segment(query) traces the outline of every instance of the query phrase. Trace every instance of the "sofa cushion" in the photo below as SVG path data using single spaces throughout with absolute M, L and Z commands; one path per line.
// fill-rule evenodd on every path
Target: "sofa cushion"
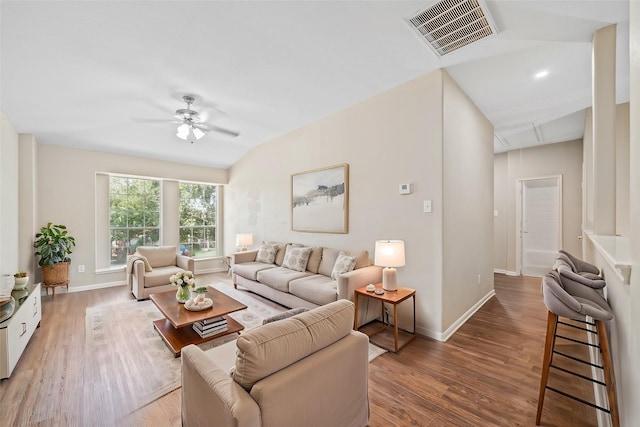
M 278 245 L 278 250 L 276 254 L 275 263 L 278 266 L 282 266 L 282 263 L 284 259 L 287 244 L 282 242 L 281 242 L 270 241 L 266 243 L 274 244 Z
M 312 250 L 308 260 L 306 270 L 317 275 L 319 267 L 321 261 L 323 248 L 321 247 L 314 247 Z
M 371 261 L 369 257 L 369 254 L 367 250 L 363 250 L 356 254 L 356 263 L 354 269 L 357 269 L 367 267 L 371 265 L 372 265 Z
M 272 243 L 263 242 L 256 256 L 256 261 L 265 263 L 269 264 L 273 264 L 275 261 L 276 255 L 278 251 L 278 244 Z
M 289 283 L 289 293 L 310 302 L 319 305 L 324 305 L 337 300 L 337 281 L 323 275 L 318 274 L 294 280 Z
M 171 284 L 169 279 L 172 275 L 186 271 L 181 268 L 174 265 L 175 266 L 156 267 L 150 272 L 145 272 L 144 277 L 144 287 L 147 288 L 166 285 Z
M 295 247 L 291 245 L 288 245 L 285 253 L 285 257 L 283 261 L 282 267 L 297 271 L 302 272 L 306 271 L 306 268 L 312 249 L 311 247 Z
M 140 246 L 135 249 L 139 254 L 147 258 L 148 261 L 152 268 L 170 266 L 176 266 L 177 250 L 176 246 L 161 246 L 157 247 L 147 246 Z
M 257 281 L 274 289 L 284 292 L 289 292 L 289 282 L 293 280 L 311 275 L 309 272 L 299 272 L 283 267 L 274 267 L 257 272 Z
M 245 262 L 247 263 L 234 264 L 232 267 L 232 272 L 247 279 L 256 281 L 258 272 L 275 267 L 273 264 L 267 264 L 260 262 Z
M 325 276 L 330 277 L 337 258 L 341 251 L 338 249 L 328 248 L 324 247 L 322 254 L 322 259 L 319 266 L 318 273 L 319 273 Z
M 334 267 L 331 274 L 331 278 L 337 280 L 339 274 L 346 273 L 353 270 L 356 264 L 356 257 L 348 255 L 342 252 L 341 252 L 336 260 Z
M 247 390 L 251 389 L 256 382 L 328 346 L 349 334 L 353 326 L 354 307 L 352 302 L 345 300 L 339 300 L 332 303 L 312 310 L 287 319 L 257 327 L 245 332 L 238 337 L 237 342 L 236 368 L 233 377 L 235 381 Z

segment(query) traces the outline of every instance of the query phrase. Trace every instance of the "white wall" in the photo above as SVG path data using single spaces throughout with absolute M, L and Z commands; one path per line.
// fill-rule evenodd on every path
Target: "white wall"
M 444 146 L 443 220 L 443 329 L 447 330 L 470 308 L 493 290 L 493 173 L 493 126 L 452 79 L 444 72 Z
M 398 269 L 399 284 L 417 289 L 416 303 L 418 332 L 439 338 L 448 325 L 443 325 L 443 311 L 447 310 L 442 301 L 443 277 L 443 233 L 442 218 L 444 214 L 443 195 L 443 71 L 436 71 L 397 87 L 253 149 L 232 167 L 225 195 L 225 233 L 227 254 L 235 250 L 232 235 L 243 232 L 252 232 L 256 243 L 265 240 L 288 241 L 354 250 L 367 249 L 372 255 L 376 239 L 404 239 L 406 244 L 406 266 Z M 334 165 L 348 162 L 350 171 L 349 234 L 304 233 L 290 231 L 290 176 L 295 173 Z M 466 123 L 470 137 L 469 144 L 493 144 L 483 138 L 485 129 L 474 133 L 475 123 Z M 413 194 L 399 195 L 398 186 L 402 183 L 412 183 Z M 432 200 L 433 213 L 423 213 L 423 200 Z M 468 212 L 464 219 L 475 222 L 479 212 Z M 488 238 L 484 252 L 490 254 L 492 244 Z M 483 165 L 491 174 L 492 162 Z M 460 179 L 471 180 L 476 178 L 464 174 Z M 453 88 L 454 84 L 451 80 L 446 86 Z M 454 305 L 454 313 L 462 309 Z
M 629 184 L 630 162 L 629 158 L 630 144 L 630 120 L 629 103 L 616 105 L 616 132 L 615 159 L 616 169 L 615 173 L 616 181 L 616 234 L 623 236 L 627 236 L 629 232 Z
M 173 179 L 223 184 L 227 182 L 228 171 L 141 158 L 79 150 L 47 145 L 39 145 L 37 154 L 38 176 L 38 209 L 37 218 L 38 228 L 50 221 L 66 225 L 70 234 L 76 238 L 76 246 L 71 256 L 72 264 L 70 271 L 70 288 L 89 285 L 107 284 L 126 281 L 124 271 L 97 275 L 95 233 L 98 213 L 96 207 L 96 172 L 105 172 Z M 78 273 L 76 267 L 81 264 L 86 266 L 86 273 Z M 176 236 L 167 236 L 170 240 Z
M 494 171 L 495 175 L 494 196 L 498 217 L 494 218 L 494 269 L 516 273 L 516 255 L 518 243 L 516 209 L 516 182 L 520 179 L 556 175 L 562 175 L 563 237 L 562 247 L 579 257 L 583 254 L 578 237 L 581 233 L 582 203 L 582 140 L 572 141 L 510 151 L 494 156 Z
M 18 185 L 19 167 L 18 143 L 19 139 L 18 134 L 3 112 L 0 111 L 0 237 L 0 275 L 11 275 L 9 280 L 13 280 L 12 275 L 20 269 L 26 270 L 27 266 L 19 266 L 20 243 L 18 239 L 19 217 L 19 189 Z M 0 280 L 5 280 L 5 276 L 0 276 Z

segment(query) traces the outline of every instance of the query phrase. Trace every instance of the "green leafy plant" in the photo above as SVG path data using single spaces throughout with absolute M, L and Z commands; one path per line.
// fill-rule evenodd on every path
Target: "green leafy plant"
M 28 273 L 24 271 L 19 271 L 14 274 L 15 279 L 16 278 L 22 278 L 27 277 Z
M 40 256 L 39 266 L 49 265 L 52 269 L 54 264 L 62 262 L 69 262 L 72 260 L 67 256 L 72 253 L 72 249 L 75 245 L 75 239 L 69 236 L 65 225 L 53 225 L 50 221 L 46 227 L 41 227 L 40 232 L 35 235 L 36 239 L 33 246 L 38 250 L 35 253 Z

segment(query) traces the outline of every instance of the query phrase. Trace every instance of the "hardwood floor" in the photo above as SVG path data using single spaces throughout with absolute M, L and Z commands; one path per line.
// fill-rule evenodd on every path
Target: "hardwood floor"
M 534 426 L 547 314 L 540 291 L 540 279 L 495 275 L 496 296 L 489 301 L 445 344 L 419 336 L 398 354 L 387 353 L 372 361 L 369 371 L 370 426 Z M 42 321 L 10 379 L 0 381 L 0 426 L 180 426 L 180 389 L 148 405 L 131 413 L 121 391 L 125 385 L 109 382 L 109 366 L 97 366 L 85 349 L 85 309 L 89 307 L 132 299 L 124 286 L 94 291 L 43 297 Z M 551 392 L 547 392 L 541 426 L 596 426 L 596 410 Z M 550 384 L 592 400 L 593 394 L 590 383 L 552 370 Z M 564 352 L 587 358 L 585 349 L 562 343 Z M 138 372 L 130 381 L 145 381 L 144 372 Z M 226 274 L 215 274 L 218 280 L 230 282 Z M 113 348 L 113 357 L 126 357 Z M 585 367 L 576 367 L 587 373 Z

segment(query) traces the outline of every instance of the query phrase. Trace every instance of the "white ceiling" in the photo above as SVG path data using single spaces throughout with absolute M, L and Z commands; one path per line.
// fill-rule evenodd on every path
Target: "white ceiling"
M 39 142 L 227 169 L 252 147 L 289 132 L 435 69 L 445 68 L 496 127 L 495 152 L 580 138 L 583 133 L 585 108 L 591 105 L 591 40 L 593 31 L 613 23 L 618 23 L 617 76 L 617 102 L 629 100 L 628 25 L 628 0 L 544 1 L 501 0 L 485 1 L 500 33 L 439 59 L 402 19 L 433 3 L 428 1 L 20 1 L 0 1 L 0 108 L 20 133 L 33 133 Z M 192 145 L 177 138 L 171 121 L 174 110 L 184 107 L 180 97 L 186 93 L 198 96 L 193 108 L 207 115 L 210 123 L 242 131 L 237 139 L 211 132 Z M 550 72 L 546 79 L 534 80 L 533 75 L 544 68 Z M 227 113 L 215 114 L 215 106 Z

